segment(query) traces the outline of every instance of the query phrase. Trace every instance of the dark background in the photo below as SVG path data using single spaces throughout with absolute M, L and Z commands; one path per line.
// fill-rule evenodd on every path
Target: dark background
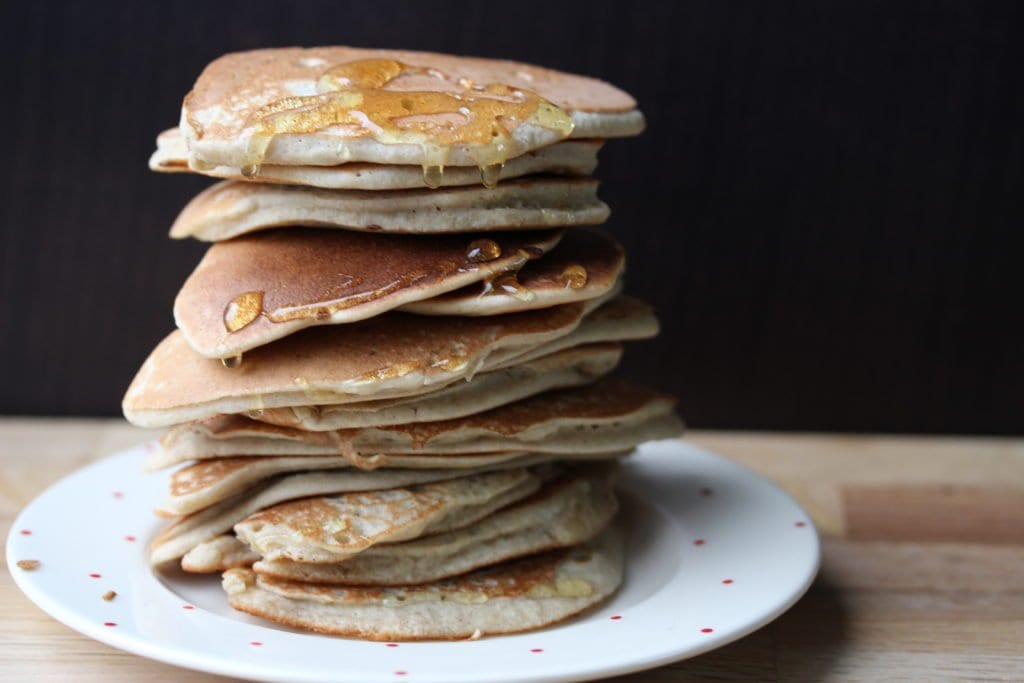
M 1021 229 L 1024 25 L 1018 3 L 989 2 L 338 2 L 248 2 L 83 2 L 5 3 L 1 18 L 4 160 L 0 168 L 0 414 L 115 415 L 124 389 L 150 348 L 172 327 L 172 297 L 203 251 L 201 244 L 168 241 L 165 231 L 178 211 L 209 179 L 151 174 L 145 166 L 157 132 L 176 123 L 181 99 L 206 62 L 224 52 L 273 45 L 345 44 L 426 49 L 518 59 L 604 78 L 632 92 L 649 118 L 649 130 L 642 138 L 611 142 L 602 154 L 603 197 L 614 209 L 610 227 L 626 245 L 630 259 L 629 289 L 657 305 L 665 329 L 659 340 L 631 346 L 625 371 L 680 395 L 682 415 L 695 427 L 998 433 L 1024 432 L 1022 339 Z

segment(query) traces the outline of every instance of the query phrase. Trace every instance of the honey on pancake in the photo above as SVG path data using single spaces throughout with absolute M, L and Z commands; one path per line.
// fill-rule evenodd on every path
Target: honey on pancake
M 494 239 L 482 238 L 470 242 L 464 253 L 449 255 L 425 265 L 420 265 L 385 279 L 378 283 L 366 283 L 363 278 L 340 274 L 331 276 L 337 282 L 322 292 L 303 292 L 300 300 L 274 305 L 267 302 L 266 292 L 259 290 L 246 291 L 233 297 L 223 309 L 223 324 L 228 333 L 235 333 L 247 327 L 262 316 L 270 322 L 279 323 L 312 318 L 322 321 L 343 310 L 371 303 L 405 289 L 434 280 L 441 280 L 457 274 L 479 271 L 480 265 L 503 257 L 503 248 Z M 512 272 L 518 271 L 529 261 L 543 255 L 546 251 L 532 243 L 521 246 L 515 245 L 508 258 L 507 269 Z M 514 280 L 498 276 L 493 283 L 502 292 L 526 300 L 532 299 L 534 294 Z
M 264 292 L 260 291 L 249 291 L 235 297 L 225 308 L 223 316 L 225 328 L 230 332 L 235 332 L 245 327 L 255 320 L 262 313 Z
M 354 445 L 354 438 L 357 434 L 357 430 L 334 430 L 326 433 L 327 437 L 337 448 L 340 455 L 352 466 L 359 469 L 370 470 L 375 469 L 383 463 L 381 454 L 366 456 L 359 452 Z
M 412 285 L 422 279 L 431 277 L 431 273 L 420 271 L 410 271 L 376 289 L 350 294 L 343 294 L 344 290 L 362 284 L 359 278 L 349 278 L 309 302 L 299 302 L 282 305 L 271 311 L 263 310 L 263 315 L 272 322 L 278 323 L 313 317 L 319 320 L 326 320 L 336 312 L 377 300 Z M 436 264 L 442 276 L 455 272 L 465 272 L 459 263 L 452 261 Z M 311 304 L 316 304 L 315 308 L 310 308 Z
M 398 363 L 365 373 L 356 378 L 353 383 L 358 385 L 367 384 L 398 378 L 424 368 L 424 363 L 420 361 L 406 361 Z
M 423 172 L 424 184 L 431 189 L 437 189 L 441 186 L 443 179 L 444 165 L 427 165 L 423 166 Z
M 499 294 L 510 295 L 521 301 L 527 302 L 533 300 L 535 296 L 534 292 L 522 284 L 518 278 L 516 271 L 503 273 L 492 280 L 485 281 L 482 295 Z
M 484 186 L 491 189 L 495 188 L 499 182 L 504 165 L 504 163 L 496 163 L 481 167 L 481 180 Z
M 484 238 L 472 241 L 468 246 L 466 252 L 466 259 L 471 263 L 479 263 L 492 261 L 500 257 L 502 253 L 500 245 L 492 239 Z
M 580 289 L 584 287 L 588 280 L 588 274 L 586 268 L 578 264 L 571 264 L 564 269 L 562 273 L 561 278 L 566 287 L 570 289 Z
M 364 59 L 332 66 L 319 77 L 316 95 L 286 97 L 268 104 L 256 111 L 252 117 L 253 133 L 241 171 L 248 179 L 257 176 L 270 144 L 277 135 L 313 133 L 332 127 L 351 137 L 368 136 L 385 145 L 417 145 L 423 152 L 424 183 L 429 187 L 439 187 L 450 152 L 454 147 L 464 147 L 481 170 L 482 183 L 491 188 L 497 183 L 504 163 L 513 151 L 511 134 L 519 125 L 530 123 L 559 133 L 562 138 L 568 137 L 573 129 L 572 119 L 567 112 L 533 92 L 495 83 L 482 85 L 463 78 L 456 79 L 437 70 L 413 66 L 391 59 Z M 416 90 L 397 90 L 385 88 L 401 76 L 428 77 L 438 89 Z M 347 147 L 342 145 L 338 156 L 347 157 Z
M 226 368 L 232 369 L 236 368 L 241 365 L 243 358 L 242 354 L 238 354 L 238 355 L 221 359 L 222 365 Z

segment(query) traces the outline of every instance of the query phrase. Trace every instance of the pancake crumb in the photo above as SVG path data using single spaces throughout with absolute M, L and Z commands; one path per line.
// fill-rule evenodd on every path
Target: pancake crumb
M 117 594 L 114 590 L 109 590 L 101 596 L 103 600 L 109 602 L 115 599 Z
M 25 571 L 32 571 L 38 568 L 41 564 L 39 560 L 29 559 L 24 559 L 16 562 L 17 567 Z
M 480 629 L 476 629 L 470 637 L 465 640 L 470 641 L 474 641 L 479 640 L 482 636 L 482 632 Z

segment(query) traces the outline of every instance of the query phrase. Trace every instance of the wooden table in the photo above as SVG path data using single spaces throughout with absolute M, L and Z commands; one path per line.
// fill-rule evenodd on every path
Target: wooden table
M 687 439 L 744 463 L 780 483 L 807 507 L 825 538 L 822 572 L 812 589 L 791 611 L 765 628 L 725 648 L 685 662 L 621 679 L 625 681 L 782 680 L 990 679 L 1024 680 L 1024 440 L 693 432 Z M 54 621 L 24 598 L 7 575 L 0 583 L 0 681 L 211 681 L 227 679 L 201 675 L 127 654 L 85 638 Z M 0 419 L 0 532 L 5 537 L 18 510 L 55 479 L 90 461 L 153 436 L 116 420 Z

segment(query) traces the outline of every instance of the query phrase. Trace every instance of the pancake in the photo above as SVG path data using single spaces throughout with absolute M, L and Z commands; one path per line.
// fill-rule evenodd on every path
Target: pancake
M 534 629 L 559 622 L 607 599 L 622 583 L 622 533 L 613 527 L 589 544 L 495 566 L 455 578 L 413 587 L 392 588 L 337 586 L 286 581 L 258 575 L 247 569 L 232 569 L 225 573 L 222 582 L 232 608 L 284 624 L 326 634 L 352 636 L 373 640 L 459 639 Z
M 526 453 L 512 452 L 478 460 L 473 456 L 463 459 L 447 457 L 416 461 L 419 466 L 404 467 L 401 458 L 396 463 L 387 458 L 381 468 L 371 469 L 354 467 L 333 457 L 306 458 L 310 467 L 305 468 L 292 457 L 258 458 L 247 457 L 212 459 L 183 468 L 172 474 L 169 489 L 169 496 L 158 512 L 163 515 L 188 515 L 218 504 L 240 493 L 252 497 L 273 478 L 292 480 L 278 475 L 292 472 L 304 472 L 308 478 L 297 475 L 299 484 L 292 483 L 282 489 L 293 493 L 295 485 L 327 487 L 324 491 L 311 492 L 302 487 L 305 496 L 333 493 L 374 490 L 439 481 L 512 466 L 522 466 Z M 172 536 L 179 533 L 171 527 L 164 532 Z M 154 542 L 161 543 L 166 537 L 162 533 Z M 264 496 L 261 507 L 270 505 Z M 274 502 L 281 502 L 288 498 L 279 498 Z
M 504 314 L 593 299 L 621 289 L 621 277 L 625 268 L 625 256 L 621 245 L 609 235 L 599 230 L 582 228 L 569 231 L 552 251 L 539 258 L 524 265 L 517 275 L 508 275 L 493 281 L 485 281 L 443 294 L 404 305 L 401 310 L 428 315 L 458 315 L 471 316 Z
M 263 183 L 223 182 L 206 189 L 190 201 L 171 227 L 170 235 L 174 238 L 194 237 L 206 241 L 221 241 L 244 234 L 280 226 L 315 226 L 374 232 L 424 234 L 473 232 L 601 224 L 608 218 L 609 208 L 597 198 L 597 181 L 592 179 L 542 177 L 508 181 L 493 189 L 478 186 L 431 190 L 397 190 L 389 192 L 330 190 Z
M 338 453 L 356 464 L 368 460 L 373 463 L 376 455 L 425 454 L 449 455 L 523 451 L 570 456 L 631 448 L 647 440 L 676 437 L 682 433 L 682 424 L 673 412 L 675 400 L 671 396 L 612 378 L 604 378 L 592 384 L 575 388 L 551 391 L 487 411 L 449 420 L 316 432 L 268 424 L 237 415 L 224 415 L 171 428 L 160 441 L 167 459 L 179 461 L 242 456 L 324 456 Z
M 231 358 L 310 326 L 350 323 L 370 318 L 418 299 L 427 298 L 516 269 L 553 248 L 563 236 L 561 231 L 498 233 L 478 241 L 462 236 L 436 236 L 430 239 L 404 235 L 388 235 L 307 228 L 272 231 L 245 236 L 212 245 L 179 292 L 174 305 L 175 321 L 192 348 L 208 358 Z
M 260 183 L 346 190 L 387 190 L 428 188 L 420 166 L 347 163 L 333 166 L 287 166 L 264 164 L 260 171 Z M 604 142 L 599 140 L 567 140 L 547 147 L 531 151 L 508 161 L 502 167 L 498 179 L 503 181 L 528 175 L 547 175 L 588 176 L 597 168 L 597 155 Z M 187 146 L 177 127 L 163 132 L 157 137 L 157 149 L 149 160 L 150 170 L 161 172 L 195 172 L 214 177 L 235 180 L 245 179 L 239 167 L 215 166 L 201 169 L 189 167 Z M 446 168 L 438 183 L 439 188 L 481 184 L 480 170 L 476 168 L 451 166 Z
M 188 514 L 223 500 L 279 474 L 291 472 L 346 469 L 350 472 L 377 469 L 414 470 L 451 470 L 454 476 L 459 476 L 459 472 L 481 467 L 494 468 L 503 463 L 522 460 L 528 456 L 523 450 L 502 453 L 468 454 L 457 456 L 390 456 L 378 454 L 357 462 L 351 457 L 336 455 L 317 457 L 305 456 L 231 457 L 206 459 L 175 471 L 171 477 L 169 498 L 159 512 L 168 515 Z M 161 460 L 155 453 L 147 462 L 147 469 L 157 469 L 184 461 L 173 461 L 166 454 Z
M 332 563 L 351 557 L 379 543 L 393 543 L 460 528 L 471 524 L 510 504 L 534 494 L 553 473 L 549 468 L 532 469 L 516 468 L 414 486 L 309 498 L 284 503 L 259 511 L 234 526 L 237 537 L 265 559 L 273 560 L 284 559 L 308 563 Z
M 156 512 L 162 516 L 205 514 L 208 509 L 232 502 L 248 508 L 239 501 L 260 496 L 261 508 L 270 505 L 260 494 L 265 486 L 273 486 L 272 496 L 284 496 L 307 486 L 328 488 L 306 496 L 353 491 L 352 475 L 359 471 L 376 467 L 358 467 L 343 456 L 275 456 L 208 459 L 183 468 L 172 474 L 169 497 Z M 394 474 L 390 477 L 398 483 L 446 479 L 513 467 L 529 467 L 565 460 L 557 455 L 511 452 L 507 453 L 470 454 L 458 456 L 376 456 L 372 463 L 387 471 L 429 470 L 450 473 L 445 475 Z M 611 451 L 573 456 L 572 462 L 595 462 L 615 460 L 628 456 L 631 451 Z M 183 528 L 176 528 L 179 518 L 167 529 L 172 537 L 191 528 L 192 521 Z M 299 482 L 278 488 L 275 482 L 288 481 L 291 477 L 299 477 Z M 289 498 L 278 498 L 273 503 L 281 503 Z M 152 462 L 147 469 L 157 469 Z M 227 525 L 216 533 L 231 527 Z
M 273 459 L 279 467 L 248 469 L 255 477 L 245 477 L 246 468 L 228 469 L 218 473 L 204 466 L 198 469 L 210 475 L 200 486 L 178 488 L 183 481 L 172 479 L 171 496 L 164 504 L 160 514 L 182 515 L 162 531 L 153 541 L 150 558 L 154 565 L 179 558 L 191 549 L 231 530 L 234 525 L 262 509 L 293 499 L 358 491 L 392 488 L 468 476 L 496 469 L 539 464 L 539 458 L 517 457 L 505 461 L 478 468 L 354 470 L 348 467 L 302 471 L 290 475 L 286 459 Z M 279 473 L 267 477 L 267 470 Z
M 260 559 L 260 555 L 254 552 L 246 545 L 240 541 L 233 535 L 222 535 L 197 544 L 189 550 L 181 559 L 181 568 L 185 571 L 191 573 L 205 573 L 222 572 L 229 569 L 250 567 Z
M 497 351 L 522 351 L 570 333 L 579 325 L 586 311 L 584 304 L 570 305 L 497 318 L 429 317 L 393 312 L 351 325 L 314 327 L 248 353 L 239 367 L 227 368 L 219 361 L 200 356 L 188 344 L 180 331 L 173 332 L 153 350 L 130 385 L 122 405 L 126 418 L 135 425 L 149 427 L 165 426 L 219 414 L 295 405 L 336 404 L 427 393 L 483 369 Z
M 243 168 L 249 176 L 257 176 L 262 164 L 331 166 L 348 162 L 416 165 L 441 171 L 446 166 L 493 167 L 535 149 L 541 148 L 569 137 L 600 138 L 639 134 L 645 124 L 630 95 L 602 81 L 518 63 L 420 52 L 324 47 L 265 49 L 224 55 L 207 66 L 184 101 L 179 125 L 188 146 L 190 166 L 200 168 L 222 165 Z
M 617 295 L 601 304 L 603 298 L 584 302 L 584 306 L 592 306 L 595 301 L 600 303 L 570 334 L 558 337 L 532 347 L 509 348 L 495 354 L 487 365 L 488 371 L 513 367 L 569 349 L 583 345 L 613 341 L 639 340 L 655 337 L 660 331 L 659 323 L 651 307 L 645 303 L 627 295 Z
M 613 370 L 621 358 L 622 345 L 614 343 L 582 345 L 497 371 L 479 373 L 470 382 L 456 382 L 434 392 L 417 397 L 381 400 L 339 405 L 299 406 L 251 411 L 247 416 L 262 422 L 311 431 L 326 431 L 359 427 L 391 425 L 416 422 L 429 422 L 460 417 L 487 410 L 552 389 L 578 386 L 589 383 Z
M 519 364 L 581 344 L 650 337 L 657 333 L 657 322 L 648 306 L 627 297 L 619 297 L 601 305 L 599 300 L 495 317 L 427 317 L 394 312 L 352 325 L 314 327 L 248 353 L 239 368 L 225 368 L 220 362 L 196 355 L 178 330 L 163 340 L 145 361 L 128 390 L 122 405 L 127 420 L 141 427 L 161 427 L 231 413 L 290 406 L 338 404 L 423 395 L 483 372 Z
M 612 519 L 618 507 L 612 488 L 611 468 L 599 467 L 581 468 L 548 484 L 534 496 L 461 529 L 395 544 L 377 545 L 343 562 L 332 564 L 309 564 L 285 560 L 256 562 L 253 568 L 258 574 L 284 580 L 332 584 L 394 586 L 418 584 L 450 577 L 522 556 L 574 545 L 588 541 L 602 531 Z M 238 562 L 239 554 L 223 553 L 220 563 L 225 569 Z M 252 554 L 244 553 L 246 559 L 252 559 Z

